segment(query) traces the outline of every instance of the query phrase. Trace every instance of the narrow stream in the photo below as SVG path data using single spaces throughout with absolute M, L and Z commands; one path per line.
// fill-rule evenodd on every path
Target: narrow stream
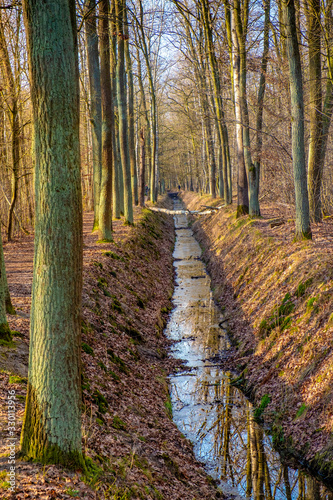
M 211 281 L 206 271 L 204 263 L 200 260 L 201 250 L 188 224 L 187 215 L 177 213 L 174 217 L 176 232 L 176 241 L 174 253 L 174 264 L 176 272 L 176 285 L 173 297 L 174 308 L 165 332 L 175 342 L 172 351 L 174 356 L 186 361 L 186 371 L 179 372 L 170 377 L 170 386 L 174 420 L 180 430 L 193 444 L 196 457 L 203 463 L 208 474 L 218 481 L 221 488 L 231 499 L 246 498 L 256 500 L 296 500 L 327 499 L 331 498 L 323 487 L 301 472 L 284 466 L 260 426 L 253 421 L 251 405 L 239 390 L 230 385 L 230 373 L 221 371 L 221 360 L 228 355 L 230 344 L 223 323 L 224 317 L 213 301 L 211 289 Z M 182 205 L 180 200 L 174 199 L 174 210 L 182 210 Z

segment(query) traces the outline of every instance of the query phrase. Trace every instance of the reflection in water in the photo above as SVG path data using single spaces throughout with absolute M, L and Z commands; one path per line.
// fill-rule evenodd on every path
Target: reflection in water
M 204 264 L 200 261 L 201 249 L 187 225 L 187 215 L 175 215 L 175 221 L 177 238 L 174 254 L 177 277 L 173 301 L 175 306 L 166 329 L 166 334 L 175 341 L 173 352 L 174 356 L 186 360 L 187 370 L 170 377 L 174 420 L 184 435 L 192 441 L 197 458 L 204 463 L 208 473 L 220 482 L 222 489 L 228 493 L 230 499 L 245 498 L 256 500 L 333 500 L 333 495 L 329 493 L 312 478 L 306 478 L 302 472 L 289 468 L 281 463 L 269 440 L 259 425 L 254 421 L 251 405 L 239 390 L 230 385 L 230 374 L 220 370 L 219 365 L 224 356 L 227 356 L 230 344 L 223 326 L 223 315 L 215 306 L 210 288 L 210 279 L 205 270 Z M 180 201 L 175 201 L 175 209 L 181 209 Z

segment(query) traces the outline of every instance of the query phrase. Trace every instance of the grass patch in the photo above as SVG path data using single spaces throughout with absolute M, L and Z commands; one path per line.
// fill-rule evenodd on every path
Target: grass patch
M 303 403 L 299 409 L 298 410 L 296 414 L 296 418 L 299 418 L 307 411 L 308 407 L 308 406 Z
M 262 415 L 264 411 L 271 401 L 271 397 L 267 394 L 265 394 L 262 398 L 259 406 L 254 411 L 254 419 L 258 422 L 262 421 L 261 420 Z
M 114 353 L 110 348 L 109 350 L 108 348 L 107 353 L 112 363 L 116 364 L 121 372 L 128 374 L 128 369 L 125 363 L 121 358 L 114 354 Z
M 82 349 L 86 354 L 94 356 L 95 355 L 94 352 L 93 348 L 91 347 L 87 344 L 83 342 L 82 345 Z
M 310 287 L 314 279 L 310 278 L 304 282 L 300 282 L 295 293 L 296 297 L 300 298 L 301 297 L 305 294 L 306 290 Z
M 287 293 L 279 306 L 275 306 L 269 318 L 262 320 L 259 326 L 259 334 L 263 337 L 268 336 L 273 329 L 279 326 L 281 331 L 289 327 L 292 321 L 292 317 L 290 315 L 295 308 L 295 304 L 291 301 L 291 294 Z
M 104 414 L 107 412 L 108 406 L 109 406 L 107 401 L 103 395 L 96 389 L 92 396 L 92 397 L 94 401 L 98 406 L 99 412 L 103 414 Z
M 14 376 L 10 376 L 9 379 L 9 383 L 12 384 L 27 384 L 28 380 L 26 377 Z
M 127 427 L 125 422 L 122 421 L 118 416 L 114 416 L 113 419 L 112 427 L 118 430 L 123 430 L 125 431 Z

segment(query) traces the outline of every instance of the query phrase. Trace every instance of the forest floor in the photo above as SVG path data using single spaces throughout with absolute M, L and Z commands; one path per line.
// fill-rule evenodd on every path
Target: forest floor
M 11 345 L 0 345 L 0 499 L 68 499 L 74 497 L 92 499 L 180 499 L 185 500 L 222 498 L 213 481 L 194 458 L 192 447 L 172 422 L 172 409 L 168 393 L 167 374 L 180 369 L 180 362 L 168 357 L 169 343 L 163 335 L 163 330 L 172 306 L 173 278 L 172 252 L 174 243 L 174 230 L 171 216 L 135 209 L 135 227 L 124 226 L 120 221 L 114 221 L 114 243 L 97 244 L 97 235 L 91 233 L 93 218 L 91 213 L 84 214 L 84 272 L 82 342 L 83 374 L 82 378 L 83 400 L 83 447 L 89 472 L 85 477 L 80 471 L 72 472 L 56 466 L 43 466 L 36 463 L 16 462 L 16 491 L 12 494 L 8 492 L 7 395 L 9 390 L 16 390 L 16 424 L 17 452 L 24 411 L 27 379 L 29 328 L 33 258 L 33 235 L 28 236 L 5 245 L 5 258 L 12 301 L 17 312 L 17 316 L 9 316 L 10 328 L 19 332 Z
M 237 371 L 240 376 L 233 381 L 251 398 L 258 410 L 257 413 L 270 429 L 275 443 L 286 457 L 296 456 L 332 487 L 333 483 L 333 218 L 326 218 L 323 224 L 312 224 L 313 240 L 294 242 L 294 221 L 291 207 L 282 204 L 262 205 L 262 218 L 251 219 L 247 216 L 235 219 L 235 204 L 206 215 L 193 215 L 191 223 L 195 235 L 203 248 L 203 256 L 212 279 L 214 297 L 228 318 L 229 330 L 235 349 L 228 361 L 227 368 Z M 197 193 L 184 192 L 182 197 L 187 209 L 194 210 L 209 206 L 223 206 L 222 199 L 213 200 L 208 196 L 200 197 Z

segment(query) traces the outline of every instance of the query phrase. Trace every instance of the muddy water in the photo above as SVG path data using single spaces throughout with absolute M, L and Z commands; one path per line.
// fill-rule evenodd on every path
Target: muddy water
M 228 353 L 230 345 L 226 332 L 223 313 L 215 306 L 212 296 L 210 279 L 200 258 L 201 250 L 188 224 L 187 215 L 178 212 L 182 207 L 180 201 L 175 200 L 175 215 L 176 241 L 174 253 L 174 264 L 176 272 L 176 285 L 173 298 L 174 307 L 165 334 L 175 341 L 172 351 L 175 357 L 185 360 L 186 369 L 170 377 L 171 398 L 173 407 L 173 418 L 182 433 L 193 443 L 195 455 L 204 465 L 207 472 L 219 482 L 221 488 L 230 499 L 293 500 L 330 499 L 325 490 L 311 479 L 307 478 L 300 472 L 281 465 L 278 454 L 273 450 L 270 440 L 253 420 L 251 406 L 242 393 L 230 384 L 230 374 L 221 370 L 221 362 Z

